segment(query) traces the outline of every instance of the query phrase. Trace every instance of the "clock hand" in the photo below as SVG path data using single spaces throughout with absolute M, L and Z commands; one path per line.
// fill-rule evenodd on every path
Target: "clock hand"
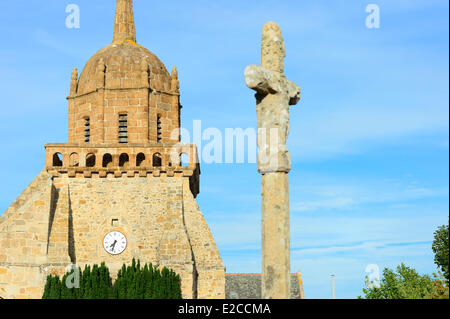
M 111 250 L 113 251 L 117 242 L 117 240 L 115 240 L 113 244 L 109 247 L 113 248 Z

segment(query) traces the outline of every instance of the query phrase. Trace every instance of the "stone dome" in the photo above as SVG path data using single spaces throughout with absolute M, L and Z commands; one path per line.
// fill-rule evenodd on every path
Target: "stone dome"
M 78 84 L 78 94 L 84 94 L 96 90 L 96 85 L 98 77 L 98 66 L 103 64 L 105 67 L 105 88 L 140 88 L 141 82 L 142 65 L 148 64 L 150 73 L 150 82 L 154 81 L 158 82 L 158 88 L 164 91 L 170 90 L 171 84 L 171 77 L 167 69 L 158 57 L 147 49 L 132 41 L 127 40 L 125 41 L 117 41 L 107 46 L 96 53 L 86 64 L 80 76 Z
M 179 136 L 172 135 L 180 126 L 180 98 L 178 74 L 175 66 L 170 74 L 164 65 L 156 55 L 137 43 L 134 20 L 132 0 L 117 0 L 113 42 L 93 55 L 86 64 L 80 76 L 76 68 L 72 71 L 71 77 L 70 92 L 67 98 L 69 102 L 69 143 L 76 143 L 171 143 L 179 142 Z

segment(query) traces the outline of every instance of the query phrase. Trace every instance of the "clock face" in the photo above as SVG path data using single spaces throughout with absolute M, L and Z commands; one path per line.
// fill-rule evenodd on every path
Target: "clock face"
M 127 245 L 127 239 L 124 234 L 118 231 L 114 231 L 110 232 L 104 237 L 103 244 L 104 249 L 110 254 L 113 255 L 118 255 L 120 254 L 126 249 Z

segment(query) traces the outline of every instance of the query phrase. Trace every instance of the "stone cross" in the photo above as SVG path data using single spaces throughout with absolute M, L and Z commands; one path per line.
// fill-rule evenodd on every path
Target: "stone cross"
M 270 22 L 264 25 L 262 35 L 261 66 L 251 65 L 245 69 L 245 80 L 248 87 L 256 91 L 258 138 L 258 170 L 262 175 L 262 297 L 266 299 L 290 299 L 290 240 L 289 207 L 289 184 L 287 175 L 291 167 L 290 155 L 286 143 L 289 132 L 289 105 L 296 105 L 300 99 L 300 87 L 285 78 L 284 71 L 285 48 L 280 28 L 275 22 Z

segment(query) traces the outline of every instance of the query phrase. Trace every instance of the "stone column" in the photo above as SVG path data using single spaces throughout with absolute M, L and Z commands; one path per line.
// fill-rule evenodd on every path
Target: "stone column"
M 291 167 L 290 155 L 286 143 L 289 132 L 289 105 L 296 105 L 300 98 L 300 87 L 285 78 L 284 70 L 285 47 L 279 26 L 272 21 L 263 26 L 261 66 L 251 65 L 245 69 L 245 80 L 248 87 L 256 91 L 258 134 L 258 170 L 262 175 L 262 298 L 269 299 L 290 299 L 290 236 L 289 213 L 289 190 L 288 173 Z

